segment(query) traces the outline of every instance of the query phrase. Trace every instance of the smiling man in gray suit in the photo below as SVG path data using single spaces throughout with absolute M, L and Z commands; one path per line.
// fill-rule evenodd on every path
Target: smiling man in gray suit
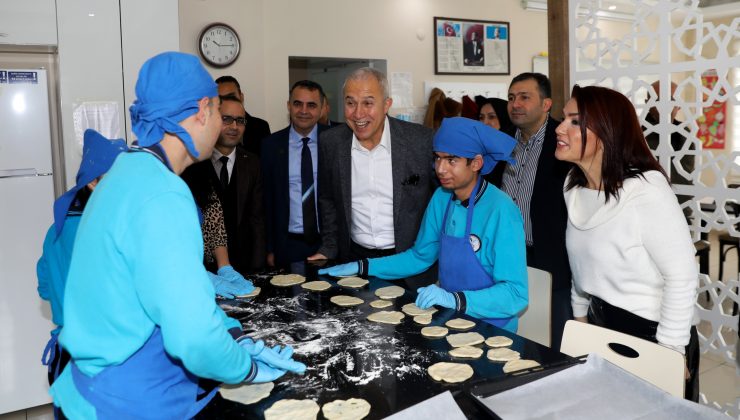
M 436 179 L 432 163 L 432 131 L 420 125 L 401 121 L 386 115 L 392 104 L 386 76 L 378 70 L 366 67 L 354 71 L 344 82 L 344 109 L 346 124 L 322 133 L 319 142 L 318 194 L 322 244 L 317 252 L 308 260 L 335 259 L 338 263 L 390 255 L 411 248 L 416 238 L 426 206 L 436 186 Z M 411 291 L 434 282 L 436 266 L 417 276 L 407 279 L 406 284 Z

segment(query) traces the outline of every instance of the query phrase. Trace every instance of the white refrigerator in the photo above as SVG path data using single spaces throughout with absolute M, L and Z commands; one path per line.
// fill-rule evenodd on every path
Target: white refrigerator
M 41 69 L 0 69 L 0 414 L 49 403 L 46 367 L 41 364 L 41 356 L 53 326 L 48 303 L 39 298 L 37 291 L 36 263 L 41 253 L 44 236 L 53 219 L 52 210 L 54 197 L 48 88 L 46 71 Z

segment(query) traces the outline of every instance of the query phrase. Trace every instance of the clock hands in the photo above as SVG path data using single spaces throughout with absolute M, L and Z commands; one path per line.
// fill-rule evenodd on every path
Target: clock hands
M 220 44 L 213 40 L 212 42 L 219 47 L 232 47 L 235 45 L 233 44 Z

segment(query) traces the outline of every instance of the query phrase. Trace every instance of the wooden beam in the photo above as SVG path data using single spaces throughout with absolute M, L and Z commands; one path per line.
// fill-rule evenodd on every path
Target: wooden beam
M 551 115 L 557 119 L 562 119 L 562 109 L 566 101 L 570 98 L 569 59 L 569 17 L 568 12 L 569 6 L 569 0 L 547 0 L 548 28 L 548 54 L 549 76 L 552 86 L 552 93 L 553 105 L 551 111 Z

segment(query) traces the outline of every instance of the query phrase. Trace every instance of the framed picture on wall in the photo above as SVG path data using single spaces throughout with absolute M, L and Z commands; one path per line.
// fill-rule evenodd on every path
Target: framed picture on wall
M 435 49 L 435 74 L 467 74 L 510 75 L 510 51 L 509 47 L 510 33 L 509 22 L 471 20 L 440 17 L 434 17 Z

